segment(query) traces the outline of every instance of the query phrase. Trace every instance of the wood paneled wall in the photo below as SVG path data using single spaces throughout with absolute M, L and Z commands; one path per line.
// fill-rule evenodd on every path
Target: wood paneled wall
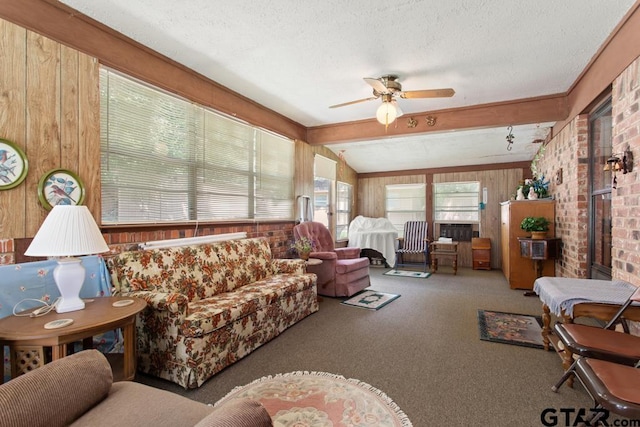
M 313 198 L 314 190 L 314 156 L 318 154 L 337 162 L 336 174 L 338 180 L 353 185 L 352 215 L 354 218 L 358 209 L 358 200 L 360 199 L 358 191 L 359 183 L 356 172 L 342 159 L 328 148 L 321 146 L 312 146 L 302 141 L 297 140 L 295 150 L 295 182 L 294 187 L 295 195 L 307 195 Z
M 415 184 L 426 183 L 426 175 L 422 174 L 416 175 L 386 176 L 362 178 L 358 179 L 358 196 L 359 204 L 358 215 L 375 218 L 381 217 L 385 217 L 385 185 L 410 184 Z M 426 202 L 429 203 L 428 197 Z
M 480 237 L 491 238 L 491 268 L 501 269 L 501 213 L 500 202 L 507 201 L 516 191 L 517 186 L 524 177 L 522 168 L 513 168 L 515 169 L 487 170 L 472 172 L 458 172 L 434 174 L 433 183 L 476 181 L 480 182 L 480 189 L 487 187 L 487 203 L 484 210 L 480 210 L 480 218 L 479 231 Z M 459 247 L 459 266 L 466 267 L 472 267 L 472 254 L 470 242 L 460 242 Z
M 2 89 L 0 100 L 0 136 L 15 143 L 23 149 L 27 157 L 29 167 L 26 181 L 15 188 L 0 192 L 0 238 L 18 238 L 34 236 L 47 212 L 38 201 L 37 189 L 40 178 L 52 169 L 65 168 L 77 173 L 85 186 L 86 194 L 85 203 L 96 218 L 100 218 L 99 91 L 98 64 L 95 59 L 7 21 L 0 20 L 0 85 Z
M 422 174 L 372 177 L 360 178 L 358 184 L 359 215 L 370 217 L 385 217 L 385 186 L 395 184 L 427 183 L 427 216 L 429 223 L 429 237 L 434 238 L 434 227 L 432 209 L 433 201 L 431 183 L 470 181 L 479 181 L 481 189 L 487 187 L 488 199 L 485 209 L 481 211 L 481 215 L 479 227 L 480 236 L 490 238 L 492 243 L 492 256 L 491 267 L 501 269 L 500 222 L 500 203 L 510 199 L 520 182 L 524 177 L 522 168 L 451 172 L 432 174 L 428 172 Z M 461 242 L 459 246 L 459 267 L 472 267 L 472 262 L 470 242 Z

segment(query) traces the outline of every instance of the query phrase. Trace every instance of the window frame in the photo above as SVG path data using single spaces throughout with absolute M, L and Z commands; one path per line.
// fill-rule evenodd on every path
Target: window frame
M 451 224 L 479 224 L 481 219 L 480 216 L 480 208 L 479 204 L 481 199 L 481 193 L 482 189 L 479 181 L 451 181 L 447 182 L 432 183 L 433 201 L 433 216 L 435 225 L 444 223 Z M 452 194 L 465 194 L 460 196 L 445 196 L 445 200 L 450 199 L 459 199 L 467 198 L 466 194 L 475 193 L 475 199 L 473 204 L 457 206 L 457 209 L 452 210 L 450 205 L 448 209 L 443 209 L 439 204 L 440 199 L 439 194 L 451 195 Z M 452 187 L 470 184 L 477 185 L 477 191 L 439 191 L 437 187 Z M 465 218 L 453 219 L 440 216 L 441 212 L 448 212 L 452 213 L 459 212 L 471 212 L 475 213 L 475 218 Z M 466 209 L 459 209 L 461 208 L 468 208 Z M 455 203 L 452 204 L 456 207 Z
M 216 111 L 101 65 L 100 69 L 102 221 L 103 225 L 131 225 L 203 222 L 254 221 L 289 221 L 295 218 L 294 204 L 295 143 L 290 139 Z M 162 183 L 169 179 L 178 181 L 168 196 L 163 195 Z M 138 200 L 148 202 L 151 208 L 149 213 L 142 214 Z M 155 111 L 161 109 L 149 101 L 156 99 L 161 103 L 163 116 Z M 130 178 L 128 190 L 119 177 L 126 176 Z M 155 150 L 159 140 L 166 152 Z M 240 147 L 228 144 L 236 137 Z M 243 151 L 247 158 L 237 157 Z M 170 135 L 174 140 L 162 140 Z M 130 120 L 130 115 L 141 120 Z M 162 206 L 164 200 L 168 207 Z
M 405 223 L 411 220 L 426 221 L 426 183 L 413 183 L 409 184 L 389 184 L 385 185 L 385 216 L 394 226 L 398 232 L 398 237 L 403 237 Z M 391 205 L 406 205 L 403 200 L 412 205 L 417 205 L 417 208 L 410 209 L 404 208 L 404 209 L 392 207 Z M 406 216 L 402 222 L 393 219 L 397 216 Z M 396 191 L 397 197 L 390 198 L 390 192 Z M 412 192 L 415 192 L 415 197 L 410 196 Z M 403 192 L 406 196 L 400 196 Z M 390 203 L 395 200 L 398 203 Z
M 352 217 L 353 193 L 353 185 L 339 180 L 336 183 L 336 210 L 335 221 L 336 225 L 335 238 L 337 242 L 346 241 L 348 240 L 349 225 Z M 342 223 L 340 219 L 342 215 L 346 215 L 347 220 L 346 223 Z M 341 237 L 341 228 L 344 228 L 344 237 Z M 347 193 L 346 198 L 342 197 L 344 190 Z M 342 205 L 346 206 L 346 210 L 341 208 Z

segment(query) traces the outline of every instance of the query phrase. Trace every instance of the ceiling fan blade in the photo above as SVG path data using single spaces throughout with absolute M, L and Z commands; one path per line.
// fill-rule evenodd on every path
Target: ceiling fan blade
M 370 98 L 366 98 L 348 102 L 334 105 L 333 105 L 328 108 L 336 108 L 350 105 L 362 102 L 373 100 L 377 99 L 379 97 L 368 97 Z
M 450 97 L 456 93 L 453 89 L 449 88 L 445 88 L 443 89 L 420 90 L 412 91 L 405 91 L 400 94 L 401 98 L 411 99 L 416 98 L 427 98 Z
M 376 91 L 384 94 L 389 92 L 388 88 L 385 85 L 380 79 L 374 78 L 364 78 L 365 82 L 366 82 L 376 90 Z

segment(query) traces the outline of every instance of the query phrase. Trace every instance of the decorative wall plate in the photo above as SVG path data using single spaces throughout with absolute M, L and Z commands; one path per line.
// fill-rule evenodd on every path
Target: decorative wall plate
M 84 185 L 78 176 L 74 173 L 65 169 L 55 169 L 46 173 L 40 180 L 38 184 L 38 196 L 41 203 L 45 209 L 49 210 L 56 205 L 82 205 L 85 195 Z
M 15 143 L 0 138 L 0 190 L 4 190 L 13 188 L 19 185 L 26 177 L 28 169 L 28 163 L 24 153 Z

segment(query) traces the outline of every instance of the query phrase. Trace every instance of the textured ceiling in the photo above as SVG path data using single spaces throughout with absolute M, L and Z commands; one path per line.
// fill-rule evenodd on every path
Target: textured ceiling
M 327 106 L 372 96 L 371 89 L 362 78 L 398 74 L 404 90 L 455 88 L 454 97 L 439 99 L 399 99 L 405 114 L 453 108 L 566 92 L 635 0 L 604 1 L 600 0 L 402 0 L 391 2 L 368 0 L 305 2 L 297 0 L 240 0 L 229 2 L 198 0 L 179 2 L 164 0 L 62 0 L 68 5 L 141 43 L 239 93 L 308 127 L 373 118 L 380 101 L 376 100 L 334 109 Z M 535 152 L 529 145 L 515 143 L 512 152 L 506 152 L 506 127 L 494 131 L 500 138 L 487 150 L 489 130 L 469 131 L 329 146 L 336 152 L 343 150 L 348 162 L 359 172 L 421 168 L 434 163 L 477 164 L 530 160 Z M 539 124 L 532 125 L 515 131 L 535 133 Z M 451 157 L 452 147 L 456 148 L 454 158 L 438 157 L 437 153 Z

